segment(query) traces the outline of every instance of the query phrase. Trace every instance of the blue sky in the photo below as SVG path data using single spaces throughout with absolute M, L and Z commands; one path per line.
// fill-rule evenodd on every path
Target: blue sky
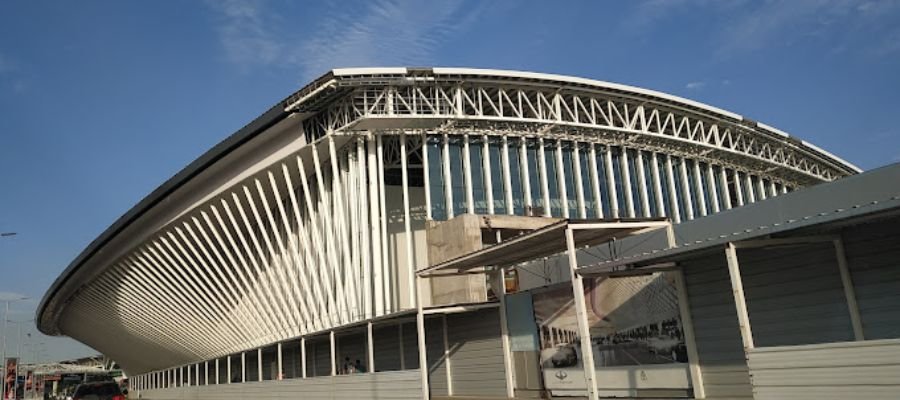
M 7 1 L 0 3 L 0 231 L 18 231 L 18 236 L 0 239 L 0 300 L 20 293 L 33 299 L 13 305 L 11 319 L 30 319 L 43 292 L 73 258 L 120 215 L 189 162 L 308 81 L 337 66 L 457 66 L 514 69 L 566 74 L 645 87 L 708 103 L 772 125 L 819 146 L 865 169 L 900 161 L 900 130 L 894 120 L 900 106 L 900 1 L 710 1 L 696 0 L 638 1 L 446 1 L 424 2 L 380 0 L 321 3 L 275 1 L 81 2 Z M 31 342 L 44 342 L 49 357 L 62 358 L 94 353 L 71 340 L 36 336 Z

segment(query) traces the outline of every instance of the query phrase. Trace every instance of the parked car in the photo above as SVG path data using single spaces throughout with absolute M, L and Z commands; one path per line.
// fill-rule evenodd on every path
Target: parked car
M 113 381 L 107 381 L 105 382 L 96 382 L 84 383 L 77 386 L 72 396 L 72 400 L 126 400 L 125 396 L 120 389 L 119 384 Z

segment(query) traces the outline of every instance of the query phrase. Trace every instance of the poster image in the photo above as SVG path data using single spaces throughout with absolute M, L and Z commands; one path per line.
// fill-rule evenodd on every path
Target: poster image
M 676 286 L 670 274 L 659 272 L 654 274 L 625 277 L 605 277 L 586 279 L 584 289 L 591 347 L 598 388 L 602 394 L 613 396 L 636 396 L 639 390 L 671 389 L 687 391 L 691 386 Z M 533 294 L 534 313 L 540 336 L 540 358 L 546 387 L 561 395 L 579 395 L 585 392 L 583 358 L 571 284 L 564 284 Z
M 26 375 L 24 387 L 25 391 L 30 391 L 32 390 L 33 378 L 33 371 L 28 371 L 27 370 Z
M 5 393 L 3 393 L 3 399 L 15 399 L 15 395 L 18 363 L 18 358 L 7 358 L 4 363 L 4 383 Z

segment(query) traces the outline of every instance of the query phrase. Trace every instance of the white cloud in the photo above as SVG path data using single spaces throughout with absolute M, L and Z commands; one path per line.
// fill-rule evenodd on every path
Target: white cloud
M 277 61 L 283 50 L 283 43 L 267 27 L 271 22 L 272 17 L 265 15 L 260 2 L 253 0 L 225 0 L 208 2 L 217 12 L 222 20 L 218 28 L 221 41 L 227 56 L 230 61 L 244 68 L 261 65 L 269 65 Z
M 706 82 L 698 81 L 694 81 L 696 82 L 690 82 L 685 85 L 685 88 L 689 90 L 698 90 L 703 88 L 706 86 Z
M 445 1 L 424 3 L 395 0 L 375 0 L 358 9 L 339 5 L 317 17 L 318 21 L 308 35 L 292 32 L 283 26 L 276 15 L 266 10 L 261 2 L 246 0 L 230 0 L 209 3 L 221 16 L 220 37 L 229 60 L 245 68 L 276 65 L 299 68 L 302 79 L 309 80 L 335 67 L 388 65 L 403 66 L 433 63 L 434 52 L 449 38 L 468 27 L 476 20 L 488 3 L 466 3 L 462 1 Z
M 4 291 L 0 291 L 0 302 L 13 301 L 19 300 L 28 297 L 20 293 Z

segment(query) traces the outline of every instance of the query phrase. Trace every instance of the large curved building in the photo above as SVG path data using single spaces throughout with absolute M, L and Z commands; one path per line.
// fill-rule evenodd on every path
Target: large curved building
M 597 262 L 619 258 L 609 242 L 671 223 L 681 224 L 860 172 L 856 167 L 817 147 L 764 124 L 718 108 L 655 91 L 587 79 L 525 72 L 451 68 L 367 68 L 333 70 L 292 94 L 182 170 L 124 215 L 83 251 L 52 285 L 37 311 L 38 326 L 45 334 L 70 336 L 116 360 L 146 398 L 197 398 L 217 384 L 233 390 L 272 381 L 311 393 L 346 390 L 364 376 L 367 390 L 392 390 L 409 384 L 408 396 L 474 395 L 503 397 L 547 388 L 547 383 L 524 382 L 528 370 L 547 364 L 516 353 L 522 345 L 508 316 L 506 298 L 570 280 L 567 271 L 557 279 L 550 270 L 537 284 L 509 268 L 497 286 L 490 266 L 541 265 L 562 258 L 525 251 L 541 244 L 513 245 L 557 229 L 603 229 L 606 234 L 589 239 Z M 607 298 L 588 291 L 587 307 L 619 310 L 590 318 L 595 344 L 615 344 L 650 337 L 681 338 L 677 299 L 649 275 L 633 282 L 596 282 L 592 287 L 610 287 Z M 551 301 L 532 306 L 542 351 L 585 337 L 559 305 Z M 489 263 L 483 250 L 509 242 L 519 255 L 534 254 L 532 261 L 497 253 Z M 653 354 L 669 353 L 674 361 L 685 357 L 664 339 L 652 339 Z M 558 350 L 550 364 L 564 367 L 569 357 L 586 358 L 579 350 Z M 633 295 L 650 305 L 650 312 L 627 301 Z M 698 391 L 696 375 L 684 385 Z M 326 377 L 331 388 L 313 385 Z M 650 323 L 633 316 L 654 314 Z M 351 370 L 377 372 L 342 376 Z M 475 257 L 466 265 L 448 262 Z M 496 366 L 477 373 L 479 364 Z M 189 395 L 191 387 L 209 387 Z

